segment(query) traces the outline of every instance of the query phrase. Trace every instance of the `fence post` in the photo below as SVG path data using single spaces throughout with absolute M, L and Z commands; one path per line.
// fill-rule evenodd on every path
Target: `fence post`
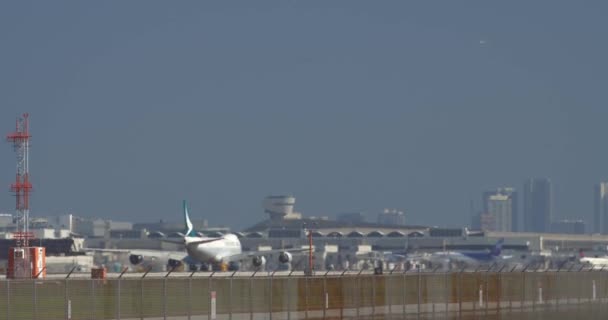
M 65 313 L 65 319 L 70 320 L 71 316 L 71 302 L 69 301 L 68 290 L 68 280 L 72 273 L 76 270 L 77 266 L 74 266 L 68 273 L 65 278 L 64 285 Z
M 501 300 L 502 302 L 502 287 L 503 289 L 502 282 L 502 276 L 501 272 L 504 267 L 503 265 L 503 268 L 502 268 L 498 270 L 494 279 L 496 294 L 496 314 L 500 314 L 500 311 L 502 307 Z
M 397 286 L 397 284 L 392 282 L 393 278 L 393 273 L 397 268 L 398 264 L 396 262 L 394 266 L 391 270 L 389 274 L 390 279 L 388 282 L 390 285 L 388 290 L 391 294 L 387 294 L 387 284 L 386 279 L 385 282 L 385 297 L 388 296 L 388 301 L 385 300 L 385 302 L 388 302 L 388 306 L 389 318 L 393 317 L 392 316 L 392 301 L 393 303 L 392 297 L 392 292 L 394 291 L 393 286 Z
M 402 301 L 402 305 L 403 303 L 402 310 L 402 315 L 403 319 L 406 319 L 407 315 L 406 310 L 407 302 L 406 295 L 407 297 L 406 284 L 406 275 L 407 269 L 406 271 L 404 267 L 404 272 L 402 275 L 402 296 L 403 294 Z
M 344 319 L 344 308 L 347 303 L 346 302 L 348 298 L 343 294 L 342 293 L 340 308 L 340 319 Z M 341 274 L 340 277 L 340 281 L 341 285 L 343 288 L 346 287 L 345 279 L 344 278 L 344 274 L 349 270 L 345 269 Z
M 165 276 L 164 275 L 163 282 L 163 314 L 164 320 L 168 319 L 167 318 L 167 279 L 170 275 L 177 267 L 178 266 L 173 266 Z
M 163 298 L 162 305 L 163 315 L 163 319 L 166 320 L 167 318 L 167 279 L 165 276 L 163 279 Z
M 462 317 L 462 276 L 464 269 L 464 268 L 460 270 L 458 277 L 457 293 L 458 295 L 458 319 L 461 319 Z
M 271 273 L 269 280 L 269 319 L 272 320 L 273 316 L 272 313 L 273 295 L 273 280 L 274 272 Z
M 233 278 L 237 271 L 234 271 L 230 277 L 229 287 L 230 291 L 229 298 L 229 320 L 232 320 L 232 307 L 233 301 L 232 297 L 233 293 Z
M 121 272 L 118 277 L 117 282 L 117 319 L 120 320 L 121 318 L 121 287 L 122 277 L 128 269 L 126 266 Z
M 385 283 L 384 287 L 385 293 L 384 297 L 388 296 L 388 300 L 387 301 L 385 297 L 385 305 L 388 301 L 388 306 L 389 318 L 393 317 L 392 316 L 392 295 L 388 295 L 386 294 L 387 288 L 388 285 L 388 292 L 393 292 L 392 287 L 396 285 L 392 282 L 392 274 L 393 270 L 392 269 L 389 275 L 390 279 L 387 283 L 386 279 L 384 282 Z M 384 308 L 385 313 L 386 312 L 386 308 Z
M 604 271 L 606 272 L 603 272 L 604 277 L 603 286 L 602 286 L 604 294 L 603 294 L 601 299 L 602 302 L 606 302 L 606 300 L 608 297 L 608 272 Z
M 361 283 L 360 276 L 363 270 L 360 270 L 356 277 L 352 278 L 357 281 L 356 282 L 356 317 L 358 320 L 360 315 L 360 311 L 359 307 L 360 305 L 361 287 Z
M 305 280 L 305 319 L 308 319 L 309 299 L 309 279 L 312 277 L 306 277 L 304 278 Z
M 207 319 L 211 319 L 211 278 L 215 272 L 211 272 L 211 273 L 209 276 L 207 283 L 207 293 L 208 297 L 207 301 L 209 301 L 209 308 L 207 308 Z
M 94 279 L 91 279 L 91 320 L 94 320 L 97 313 L 96 308 L 97 300 L 95 296 L 95 281 L 98 281 Z
M 208 314 L 208 319 L 212 319 L 212 315 L 211 308 L 212 310 L 211 303 L 212 282 L 212 278 L 215 272 L 213 272 L 209 275 L 208 280 L 208 299 L 209 303 Z
M 448 318 L 449 310 L 449 299 L 451 290 L 448 287 L 449 282 L 448 277 L 449 274 L 447 270 L 445 273 L 445 282 L 444 286 L 445 294 L 445 316 L 446 320 Z
M 32 284 L 33 288 L 32 289 L 33 293 L 32 298 L 33 296 L 33 319 L 36 320 L 37 320 L 37 292 L 36 283 L 36 279 L 32 279 Z M 8 309 L 8 306 L 7 307 Z
M 6 303 L 7 301 L 6 308 L 6 319 L 9 320 L 10 318 L 10 286 L 11 280 L 7 279 L 6 282 Z
M 330 271 L 327 271 L 324 276 L 323 279 L 323 319 L 325 320 L 326 318 L 326 311 L 328 307 L 327 296 L 326 278 L 327 274 Z
M 420 319 L 421 305 L 421 292 L 422 294 L 421 285 L 421 270 L 422 269 L 418 268 L 418 283 L 417 306 L 417 319 Z
M 287 319 L 290 320 L 291 320 L 291 310 L 292 300 L 293 298 L 291 292 L 291 287 L 292 289 L 291 282 L 292 282 L 291 275 L 293 273 L 293 269 L 288 275 L 287 280 L 287 288 L 282 290 L 287 290 Z
M 485 274 L 484 288 L 485 292 L 485 315 L 486 319 L 488 315 L 489 303 L 489 297 L 490 299 L 489 292 L 489 271 L 486 271 Z
M 69 295 L 68 288 L 68 282 L 69 274 L 64 280 L 64 315 L 66 320 L 70 320 L 70 317 L 69 312 L 70 314 L 69 308 L 71 307 L 69 304 L 69 298 L 68 293 Z
M 558 312 L 559 309 L 560 301 L 562 297 L 562 287 L 560 284 L 560 275 L 559 275 L 555 273 L 551 275 L 554 277 L 554 281 L 553 281 L 556 285 L 557 290 L 556 291 L 556 303 L 555 307 Z
M 152 269 L 152 267 L 148 267 L 148 268 L 144 274 L 142 275 L 140 283 L 140 320 L 144 320 L 144 284 L 145 280 L 144 280 L 147 275 Z
M 188 278 L 188 290 L 187 294 L 188 298 L 188 310 L 187 319 L 190 320 L 191 320 L 192 312 L 192 278 L 197 271 L 198 268 L 194 268 L 194 270 L 190 275 Z
M 513 296 L 511 288 L 510 284 L 508 293 L 509 297 L 509 310 L 508 312 L 510 316 L 512 312 L 512 302 Z M 504 284 L 503 278 L 501 275 L 501 288 L 503 283 Z M 509 278 L 511 278 L 511 273 L 509 273 Z
M 188 301 L 188 308 L 187 319 L 190 320 L 191 320 L 192 310 L 192 274 L 188 279 L 188 291 L 187 295 Z
M 140 319 L 143 320 L 144 320 L 144 294 L 145 290 L 144 286 L 146 273 L 141 277 L 140 282 Z
M 254 278 L 257 271 L 256 272 L 255 270 L 250 279 L 249 298 L 249 306 L 250 316 L 250 320 L 253 320 L 253 279 Z
M 582 281 L 577 281 L 578 285 L 577 284 L 578 291 L 577 289 L 578 293 L 577 309 L 579 309 L 581 308 L 582 292 Z M 580 268 L 577 274 L 577 277 L 580 277 L 581 271 L 583 267 L 581 267 L 581 270 Z
M 376 276 L 374 275 L 373 274 L 371 278 L 372 280 L 372 319 L 376 318 L 375 317 L 376 298 L 376 294 L 375 281 Z
M 90 294 L 91 302 L 91 320 L 95 320 L 96 308 L 95 289 L 95 279 L 91 279 L 91 296 Z
M 117 298 L 116 307 L 117 319 L 120 320 L 121 318 L 121 279 L 120 277 L 116 280 L 117 282 L 117 291 L 116 300 Z
M 520 307 L 522 312 L 523 312 L 525 305 L 525 296 L 526 290 L 525 277 L 526 273 L 525 268 L 524 269 L 522 272 L 522 291 L 521 302 Z

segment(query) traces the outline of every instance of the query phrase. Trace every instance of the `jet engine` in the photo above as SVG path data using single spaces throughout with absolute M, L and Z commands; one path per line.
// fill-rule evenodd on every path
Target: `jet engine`
M 137 265 L 142 263 L 144 259 L 144 256 L 142 255 L 138 255 L 132 254 L 129 256 L 129 260 L 133 265 Z
M 278 257 L 279 262 L 283 264 L 284 264 L 288 263 L 292 261 L 292 257 L 291 253 L 287 252 L 281 252 Z
M 238 271 L 240 269 L 240 265 L 239 263 L 235 261 L 232 261 L 228 263 L 228 271 Z
M 261 267 L 261 266 L 265 265 L 266 261 L 266 260 L 264 256 L 254 256 L 252 260 L 252 265 L 257 268 Z
M 171 268 L 176 268 L 181 266 L 182 264 L 182 262 L 180 260 L 170 259 L 168 261 L 168 266 Z

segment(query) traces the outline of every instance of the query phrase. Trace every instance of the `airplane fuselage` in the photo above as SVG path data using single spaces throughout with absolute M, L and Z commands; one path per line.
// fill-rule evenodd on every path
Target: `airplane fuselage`
M 433 253 L 431 258 L 439 260 L 460 262 L 469 265 L 473 265 L 481 263 L 488 263 L 494 261 L 496 257 L 488 253 L 482 252 L 455 252 L 449 251 L 447 252 L 439 252 Z
M 210 238 L 188 237 L 186 239 L 186 245 L 185 245 L 188 256 L 200 262 L 217 264 L 220 263 L 228 263 L 228 257 L 238 255 L 242 253 L 241 245 L 238 237 L 232 234 L 227 234 L 216 240 L 203 243 L 199 243 L 207 240 Z
M 590 265 L 595 266 L 597 266 L 608 267 L 608 257 L 584 257 L 579 260 L 581 263 Z

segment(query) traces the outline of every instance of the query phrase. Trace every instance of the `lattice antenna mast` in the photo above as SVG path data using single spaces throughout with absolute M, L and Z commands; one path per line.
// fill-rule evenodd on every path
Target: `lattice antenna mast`
M 26 113 L 16 120 L 16 127 L 15 131 L 7 136 L 7 140 L 12 143 L 16 154 L 17 164 L 16 180 L 11 186 L 11 191 L 15 194 L 16 200 L 16 216 L 17 232 L 13 235 L 17 241 L 17 246 L 22 246 L 24 247 L 29 245 L 28 240 L 31 236 L 29 229 L 29 199 L 32 188 L 29 177 L 29 143 L 31 136 L 29 133 L 29 115 Z

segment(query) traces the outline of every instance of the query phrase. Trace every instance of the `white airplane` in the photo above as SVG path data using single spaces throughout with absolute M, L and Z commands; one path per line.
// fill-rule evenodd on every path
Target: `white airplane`
M 131 264 L 138 265 L 166 260 L 168 266 L 173 268 L 185 264 L 189 265 L 191 270 L 201 265 L 201 269 L 205 269 L 205 266 L 211 265 L 215 267 L 227 266 L 229 270 L 238 270 L 238 263 L 246 259 L 251 259 L 252 265 L 256 268 L 262 268 L 266 263 L 266 256 L 271 255 L 278 254 L 278 262 L 281 264 L 289 264 L 292 260 L 292 253 L 309 251 L 309 249 L 300 248 L 269 250 L 265 251 L 253 251 L 243 252 L 239 238 L 233 234 L 227 234 L 220 237 L 199 237 L 195 235 L 192 222 L 190 220 L 186 201 L 184 199 L 183 206 L 183 212 L 185 221 L 186 231 L 183 240 L 176 240 L 162 239 L 162 241 L 184 245 L 186 252 L 180 251 L 141 250 L 137 249 L 130 250 L 116 249 L 98 249 L 88 248 L 87 251 L 106 252 L 115 252 L 128 253 Z
M 482 265 L 486 265 L 503 262 L 503 259 L 508 259 L 511 257 L 505 257 L 501 256 L 502 247 L 505 239 L 500 239 L 494 246 L 492 250 L 488 251 L 442 251 L 433 253 L 428 257 L 422 259 L 432 262 L 431 263 L 440 265 L 444 267 L 451 267 L 452 264 L 462 265 L 472 267 Z
M 598 257 L 586 257 L 582 249 L 579 253 L 580 256 L 579 261 L 582 264 L 590 266 L 593 268 L 597 267 L 601 268 L 605 268 L 608 269 L 608 256 Z
M 603 267 L 608 268 L 608 257 L 596 257 L 598 258 L 584 257 L 586 258 L 581 258 L 579 261 L 584 264 L 589 265 L 593 267 Z

